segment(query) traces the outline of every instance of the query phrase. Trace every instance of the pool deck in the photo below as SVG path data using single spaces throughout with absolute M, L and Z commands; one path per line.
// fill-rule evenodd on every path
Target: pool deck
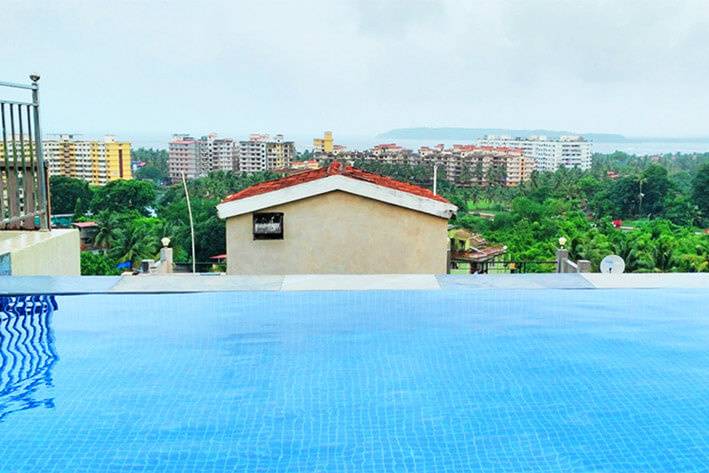
M 559 289 L 684 288 L 709 289 L 709 273 L 665 273 L 659 274 L 639 273 L 610 275 L 597 273 L 546 274 L 469 275 L 293 275 L 253 276 L 202 275 L 180 274 L 168 275 L 55 277 L 49 276 L 0 276 L 0 295 L 35 294 L 172 293 L 241 291 L 340 291 L 387 290 L 453 290 L 498 289 Z

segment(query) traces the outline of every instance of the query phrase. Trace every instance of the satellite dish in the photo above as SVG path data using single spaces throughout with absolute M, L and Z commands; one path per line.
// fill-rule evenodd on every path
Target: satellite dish
M 625 268 L 625 264 L 624 260 L 620 256 L 614 255 L 609 255 L 604 257 L 600 264 L 600 269 L 601 273 L 615 274 L 619 274 L 624 272 Z

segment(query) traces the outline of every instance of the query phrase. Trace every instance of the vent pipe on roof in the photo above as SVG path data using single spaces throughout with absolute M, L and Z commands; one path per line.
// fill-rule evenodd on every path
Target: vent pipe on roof
M 436 195 L 437 195 L 437 173 L 438 163 L 434 164 L 433 175 L 433 194 Z

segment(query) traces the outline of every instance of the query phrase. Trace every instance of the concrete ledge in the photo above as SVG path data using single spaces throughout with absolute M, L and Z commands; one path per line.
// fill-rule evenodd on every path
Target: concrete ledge
M 176 293 L 199 292 L 248 291 L 354 291 L 379 290 L 425 290 L 546 289 L 643 289 L 666 288 L 709 289 L 709 273 L 620 274 L 612 275 L 586 273 L 582 274 L 461 275 L 314 275 L 232 276 L 183 274 L 109 277 L 105 276 L 0 276 L 0 295 L 27 294 L 89 294 L 112 293 Z
M 109 292 L 126 293 L 164 293 L 203 292 L 243 291 L 277 291 L 281 289 L 284 277 L 279 275 L 269 276 L 238 276 L 216 275 L 172 274 L 168 275 L 154 275 L 124 276 L 111 288 Z
M 502 289 L 542 289 L 546 288 L 561 289 L 571 289 L 594 288 L 593 284 L 583 278 L 581 274 L 565 273 L 531 273 L 529 274 L 501 274 L 483 275 L 479 274 L 469 275 L 443 275 L 437 276 L 440 286 L 445 289 L 487 289 L 491 288 Z
M 122 277 L 119 276 L 10 276 L 0 276 L 0 295 L 31 294 L 70 294 L 103 293 L 109 292 Z
M 616 274 L 586 273 L 579 274 L 596 288 L 702 288 L 709 289 L 709 273 L 638 273 Z
M 436 290 L 441 289 L 435 276 L 431 275 L 415 275 L 288 275 L 284 278 L 282 290 L 287 291 L 315 291 L 319 290 L 330 291 L 394 290 Z
M 44 275 L 61 276 L 78 276 L 80 272 L 80 251 L 79 232 L 75 229 L 54 229 L 50 231 L 13 231 L 3 230 L 0 234 L 0 274 L 9 274 L 15 276 Z

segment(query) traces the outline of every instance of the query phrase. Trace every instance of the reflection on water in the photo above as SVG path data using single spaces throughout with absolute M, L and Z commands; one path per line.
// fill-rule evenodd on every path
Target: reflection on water
M 59 309 L 54 296 L 0 296 L 0 423 L 11 413 L 42 406 L 53 409 L 51 369 L 58 359 L 54 346 L 54 339 L 50 324 L 53 311 Z

